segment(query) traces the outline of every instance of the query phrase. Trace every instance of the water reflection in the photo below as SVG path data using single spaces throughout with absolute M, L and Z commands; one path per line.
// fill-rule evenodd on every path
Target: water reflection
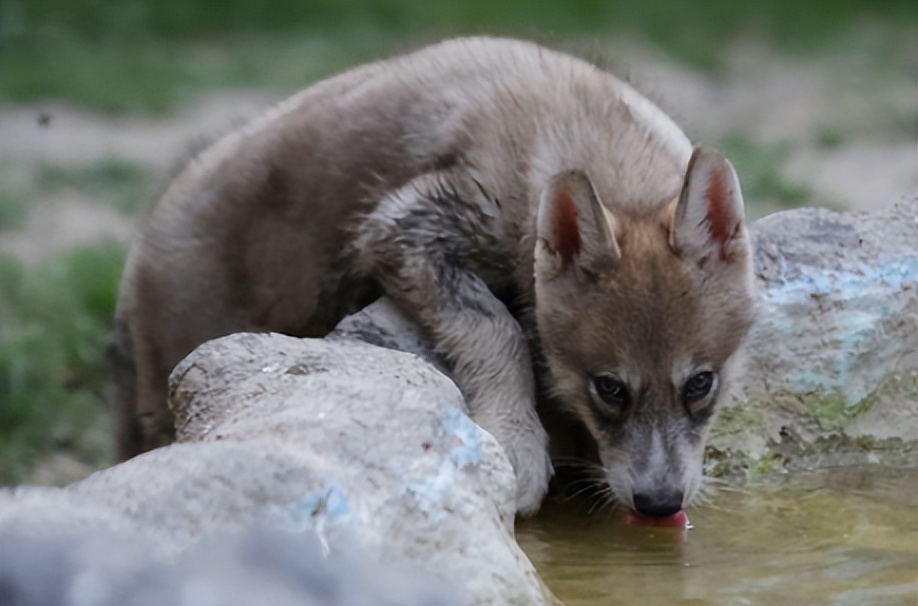
M 568 606 L 601 604 L 918 604 L 918 515 L 918 476 L 915 469 L 845 468 L 795 476 L 783 482 L 743 489 L 723 488 L 713 491 L 709 504 L 692 508 L 688 514 L 695 528 L 689 531 L 625 526 L 622 515 L 585 515 L 585 508 L 572 504 L 549 504 L 537 518 L 518 525 L 518 540 L 548 585 Z

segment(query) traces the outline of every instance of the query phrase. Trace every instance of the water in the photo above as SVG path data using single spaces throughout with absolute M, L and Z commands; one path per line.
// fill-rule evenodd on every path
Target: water
M 690 508 L 691 530 L 641 528 L 624 525 L 622 513 L 588 515 L 576 505 L 549 505 L 536 519 L 519 523 L 516 537 L 549 587 L 567 605 L 707 604 L 824 604 L 845 605 L 918 604 L 918 472 L 914 469 L 849 467 L 796 476 L 783 482 L 741 489 L 721 488 L 712 493 L 708 504 Z

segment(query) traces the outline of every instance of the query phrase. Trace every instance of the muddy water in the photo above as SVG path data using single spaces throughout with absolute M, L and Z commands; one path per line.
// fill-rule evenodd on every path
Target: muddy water
M 840 604 L 918 604 L 918 473 L 913 469 L 844 468 L 793 477 L 782 482 L 740 489 L 721 488 L 711 492 L 708 504 L 690 508 L 691 530 L 634 528 L 624 524 L 621 513 L 585 515 L 584 508 L 570 504 L 550 504 L 537 518 L 518 525 L 517 539 L 553 592 L 569 606 L 583 605 L 690 604 Z

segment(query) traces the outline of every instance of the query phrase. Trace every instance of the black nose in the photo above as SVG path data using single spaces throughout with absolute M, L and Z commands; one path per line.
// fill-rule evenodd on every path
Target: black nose
M 633 496 L 634 507 L 639 514 L 652 517 L 667 517 L 675 514 L 682 509 L 683 496 L 681 492 L 666 493 L 664 492 L 646 494 L 637 492 Z

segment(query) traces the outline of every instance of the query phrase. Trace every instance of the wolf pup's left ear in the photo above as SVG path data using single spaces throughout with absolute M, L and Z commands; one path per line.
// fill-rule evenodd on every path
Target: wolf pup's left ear
M 544 284 L 562 275 L 572 275 L 593 279 L 616 265 L 620 257 L 620 252 L 610 225 L 611 217 L 607 219 L 591 182 L 583 171 L 566 171 L 552 178 L 541 197 L 537 220 L 537 241 L 535 255 L 535 272 L 538 280 Z
M 745 232 L 743 227 L 744 213 L 742 194 L 737 173 L 731 164 L 719 151 L 704 147 L 699 147 L 694 150 L 689 162 L 682 192 L 676 208 L 670 243 L 676 253 L 702 267 L 713 261 L 731 263 L 738 260 L 737 256 L 746 251 Z

